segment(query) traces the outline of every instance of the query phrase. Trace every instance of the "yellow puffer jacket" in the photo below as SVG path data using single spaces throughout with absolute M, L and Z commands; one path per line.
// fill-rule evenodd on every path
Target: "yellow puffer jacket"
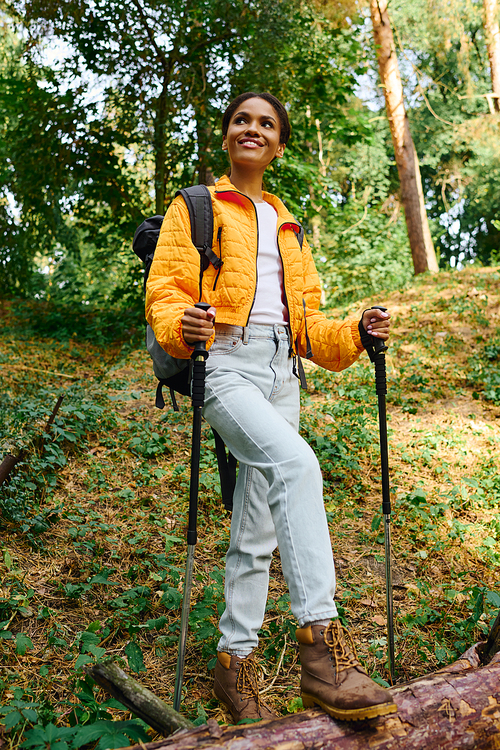
M 256 210 L 252 201 L 235 188 L 227 177 L 223 177 L 211 188 L 214 216 L 213 251 L 224 263 L 218 271 L 211 265 L 204 271 L 200 298 L 200 255 L 192 243 L 189 213 L 183 198 L 179 196 L 171 203 L 164 220 L 147 284 L 146 297 L 146 317 L 162 347 L 174 357 L 189 358 L 193 349 L 184 341 L 181 330 L 181 319 L 185 309 L 200 301 L 208 302 L 217 309 L 216 322 L 244 326 L 248 323 L 256 288 L 256 264 L 258 233 Z M 309 339 L 314 362 L 330 370 L 339 371 L 351 365 L 363 350 L 359 335 L 357 321 L 336 322 L 328 319 L 319 309 L 321 291 L 319 279 L 309 247 L 305 239 L 301 250 L 297 236 L 300 227 L 279 199 L 265 192 L 262 197 L 275 208 L 278 214 L 278 244 L 283 266 L 285 291 L 289 314 L 289 323 L 296 349 L 302 357 L 307 356 L 307 334 Z

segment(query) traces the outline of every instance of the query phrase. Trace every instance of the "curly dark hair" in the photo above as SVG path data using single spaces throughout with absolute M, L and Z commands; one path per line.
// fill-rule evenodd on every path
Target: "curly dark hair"
M 235 112 L 243 102 L 251 98 L 259 98 L 264 100 L 272 106 L 278 116 L 281 128 L 280 133 L 280 142 L 286 144 L 290 138 L 291 130 L 290 124 L 287 112 L 283 104 L 273 95 L 267 92 L 258 93 L 252 92 L 245 92 L 236 97 L 228 106 L 223 115 L 222 120 L 222 135 L 226 136 L 231 118 Z

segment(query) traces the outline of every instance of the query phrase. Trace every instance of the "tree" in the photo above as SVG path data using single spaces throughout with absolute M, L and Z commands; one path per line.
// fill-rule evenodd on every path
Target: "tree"
M 484 24 L 490 69 L 491 75 L 492 91 L 495 96 L 493 104 L 496 111 L 500 113 L 500 29 L 498 19 L 498 7 L 497 0 L 483 0 L 484 10 Z
M 220 112 L 233 96 L 245 90 L 271 90 L 289 106 L 294 136 L 284 160 L 274 165 L 268 176 L 268 188 L 278 190 L 297 214 L 310 222 L 319 204 L 331 205 L 332 185 L 326 184 L 312 206 L 311 189 L 318 185 L 319 163 L 305 144 L 318 137 L 316 121 L 320 123 L 319 137 L 333 138 L 347 145 L 369 135 L 365 114 L 353 105 L 354 74 L 360 65 L 360 48 L 351 30 L 337 30 L 302 3 L 277 4 L 269 1 L 229 3 L 225 0 L 174 0 L 167 15 L 159 0 L 95 3 L 85 0 L 43 0 L 12 0 L 10 10 L 24 26 L 26 41 L 20 54 L 27 57 L 37 96 L 65 96 L 67 123 L 53 118 L 54 108 L 41 106 L 43 117 L 23 118 L 28 127 L 16 146 L 16 128 L 11 128 L 8 150 L 24 151 L 30 139 L 44 144 L 44 131 L 57 132 L 65 146 L 66 171 L 62 166 L 57 173 L 66 180 L 56 199 L 62 227 L 72 231 L 74 250 L 53 233 L 45 232 L 47 255 L 51 247 L 59 247 L 56 273 L 58 294 L 82 294 L 99 299 L 96 269 L 110 269 L 106 261 L 124 253 L 141 213 L 163 212 L 178 187 L 198 181 L 208 182 L 228 166 L 221 149 Z M 65 43 L 65 56 L 55 70 L 42 70 L 37 62 L 40 48 L 53 38 Z M 91 74 L 101 86 L 100 100 L 89 105 L 89 90 L 82 81 Z M 50 174 L 55 152 L 45 148 L 46 156 L 32 165 L 43 174 Z M 17 105 L 29 112 L 33 104 L 26 88 Z M 13 192 L 22 212 L 31 202 L 18 190 Z M 39 212 L 46 212 L 46 193 L 40 194 Z M 129 279 L 124 277 L 121 289 L 126 290 Z
M 428 222 L 418 159 L 411 134 L 404 104 L 403 91 L 390 21 L 387 9 L 387 0 L 371 0 L 370 5 L 374 37 L 376 47 L 380 77 L 384 91 L 387 112 L 401 186 L 401 197 L 404 208 L 415 273 L 420 273 L 425 271 L 438 272 L 438 267 Z
M 69 73 L 87 70 L 110 81 L 110 91 L 119 92 L 122 107 L 139 118 L 143 152 L 149 152 L 154 162 L 155 213 L 164 213 L 166 204 L 172 197 L 172 189 L 180 169 L 188 182 L 206 179 L 214 125 L 229 91 L 229 82 L 241 66 L 246 47 L 255 44 L 272 47 L 272 40 L 278 37 L 285 48 L 293 30 L 291 22 L 296 5 L 292 0 L 284 7 L 278 7 L 270 0 L 262 0 L 249 4 L 243 0 L 232 2 L 225 0 L 172 0 L 167 7 L 159 0 L 111 0 L 97 4 L 86 0 L 25 0 L 13 0 L 12 6 L 23 20 L 33 44 L 49 32 L 71 45 L 65 68 Z M 270 78 L 268 74 L 261 83 L 264 87 Z
M 100 106 L 87 102 L 87 92 L 83 84 L 71 87 L 63 86 L 53 70 L 25 60 L 25 44 L 4 19 L 0 48 L 0 230 L 2 240 L 0 254 L 1 296 L 17 296 L 50 293 L 51 271 L 64 264 L 74 267 L 80 264 L 83 251 L 88 257 L 89 245 L 102 248 L 104 237 L 109 263 L 118 252 L 124 236 L 130 237 L 142 214 L 141 196 L 146 194 L 139 170 L 127 162 L 123 137 L 124 123 L 118 123 L 116 108 L 110 106 L 102 112 Z M 53 290 L 60 294 L 67 285 L 68 279 L 62 279 Z M 35 273 L 37 267 L 46 270 L 44 274 Z M 101 258 L 99 270 L 106 264 Z M 80 298 L 89 301 L 80 291 Z
M 391 20 L 399 48 L 406 101 L 411 101 L 408 113 L 411 131 L 420 160 L 427 212 L 431 223 L 434 241 L 442 262 L 453 266 L 478 261 L 487 265 L 498 261 L 500 254 L 500 233 L 494 222 L 498 217 L 498 200 L 500 181 L 500 134 L 497 115 L 491 113 L 491 81 L 481 4 L 458 0 L 404 0 L 392 7 Z

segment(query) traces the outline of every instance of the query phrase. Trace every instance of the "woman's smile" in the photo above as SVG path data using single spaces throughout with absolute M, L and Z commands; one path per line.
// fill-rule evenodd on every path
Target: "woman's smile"
M 242 145 L 246 147 L 255 148 L 261 148 L 265 145 L 264 144 L 259 142 L 258 140 L 246 137 L 244 137 L 238 141 L 240 145 Z
M 265 100 L 254 97 L 243 102 L 241 107 L 231 118 L 226 135 L 223 139 L 223 149 L 228 151 L 232 168 L 232 175 L 236 174 L 239 166 L 243 169 L 258 169 L 262 171 L 277 157 L 282 157 L 284 149 L 284 144 L 280 143 L 281 129 L 279 119 L 273 107 Z

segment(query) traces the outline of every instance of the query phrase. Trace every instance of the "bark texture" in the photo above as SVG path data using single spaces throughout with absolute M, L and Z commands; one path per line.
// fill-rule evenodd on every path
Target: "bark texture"
M 158 732 L 166 736 L 180 729 L 186 730 L 193 726 L 192 722 L 181 715 L 137 681 L 125 673 L 115 663 L 103 663 L 89 667 L 85 670 L 99 686 L 103 687 L 109 693 Z
M 497 0 L 483 0 L 484 6 L 484 21 L 486 36 L 486 40 L 491 73 L 492 91 L 495 96 L 493 100 L 493 105 L 496 112 L 500 112 L 500 30 L 498 18 L 498 5 Z
M 391 689 L 398 708 L 398 714 L 358 723 L 338 722 L 319 710 L 311 710 L 290 716 L 246 726 L 221 727 L 212 719 L 205 725 L 189 730 L 182 730 L 167 739 L 141 746 L 134 746 L 133 750 L 199 750 L 204 747 L 213 750 L 333 750 L 364 750 L 374 748 L 378 750 L 492 750 L 500 748 L 500 653 L 495 654 L 487 665 L 481 666 L 486 644 L 482 643 L 472 647 L 456 662 L 438 672 Z
M 415 274 L 427 271 L 438 272 L 438 266 L 430 232 L 426 211 L 418 158 L 414 146 L 404 105 L 402 86 L 389 16 L 387 10 L 387 0 L 370 0 L 371 15 L 381 81 L 384 91 L 387 112 L 401 187 L 401 197 L 404 209 Z
M 164 81 L 163 90 L 158 98 L 154 124 L 155 177 L 155 209 L 157 215 L 163 215 L 165 211 L 166 162 L 166 125 L 168 100 L 167 81 Z

